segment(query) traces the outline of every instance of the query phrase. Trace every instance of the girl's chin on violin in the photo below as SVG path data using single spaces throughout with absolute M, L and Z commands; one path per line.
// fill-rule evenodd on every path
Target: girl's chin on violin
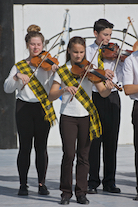
M 83 59 L 77 61 L 75 61 L 74 64 L 77 64 L 82 63 Z
M 37 56 L 42 52 L 40 51 L 34 51 L 33 53 L 33 57 Z
M 81 63 L 83 59 L 78 59 L 80 60 L 71 61 L 72 66 L 73 65 Z

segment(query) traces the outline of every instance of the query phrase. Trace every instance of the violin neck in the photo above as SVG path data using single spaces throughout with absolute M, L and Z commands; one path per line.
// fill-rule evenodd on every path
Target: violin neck
M 91 73 L 102 79 L 104 81 L 108 79 L 109 78 L 107 78 L 95 70 L 94 69 L 89 72 Z M 112 82 L 113 83 L 115 88 L 117 88 L 117 90 L 122 91 L 122 88 L 121 88 L 116 84 Z
M 45 59 L 45 60 L 48 64 L 53 65 L 55 63 L 52 61 L 48 58 Z
M 102 79 L 104 81 L 108 79 L 109 78 L 107 78 L 95 70 L 93 69 L 89 72 L 91 73 Z

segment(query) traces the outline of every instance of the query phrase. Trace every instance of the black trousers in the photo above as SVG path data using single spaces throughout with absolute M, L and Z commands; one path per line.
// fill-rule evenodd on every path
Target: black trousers
M 134 101 L 134 103 L 132 113 L 132 121 L 134 132 L 134 141 L 135 157 L 135 161 L 136 177 L 136 183 L 137 181 L 136 186 L 137 184 L 136 188 L 138 193 L 138 101 Z
M 113 92 L 106 98 L 101 97 L 99 93 L 93 92 L 92 96 L 94 104 L 97 107 L 102 125 L 102 129 L 103 131 L 102 135 L 99 139 L 95 139 L 92 141 L 89 156 L 89 160 L 90 166 L 88 184 L 90 186 L 93 188 L 97 188 L 100 185 L 101 181 L 99 174 L 100 167 L 100 163 L 101 143 L 103 146 L 103 181 L 102 179 L 103 186 L 110 186 L 115 184 L 116 162 L 116 156 L 117 148 L 118 136 L 120 121 L 120 99 L 119 95 L 117 91 Z
M 60 189 L 62 192 L 61 197 L 66 196 L 71 197 L 72 195 L 72 185 L 73 167 L 73 163 L 75 156 L 75 152 L 76 154 L 76 176 L 75 193 L 76 197 L 80 196 L 81 195 L 85 195 L 87 192 L 87 178 L 89 170 L 89 163 L 88 158 L 90 145 L 89 132 L 89 116 L 83 117 L 71 117 L 69 116 L 61 115 L 60 120 L 60 130 L 62 142 L 63 155 L 62 159 L 61 170 L 60 185 Z M 77 139 L 77 144 L 76 142 Z
M 47 146 L 47 141 L 50 128 L 50 124 L 48 121 L 44 121 L 44 115 L 45 115 L 44 111 L 39 102 L 37 103 L 31 103 L 22 101 L 18 99 L 16 103 L 16 118 L 17 128 L 19 136 L 19 151 L 17 159 L 17 164 L 19 175 L 20 180 L 20 184 L 27 184 L 27 176 L 30 165 L 30 156 L 32 147 L 33 139 L 34 137 L 34 147 L 36 155 L 35 162 L 38 175 L 38 183 L 44 183 L 45 181 L 46 172 L 48 163 Z

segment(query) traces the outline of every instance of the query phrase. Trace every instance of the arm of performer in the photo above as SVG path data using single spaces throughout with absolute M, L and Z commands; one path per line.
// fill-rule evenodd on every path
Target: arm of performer
M 137 57 L 137 53 L 135 52 L 134 54 L 125 59 L 124 65 L 123 68 L 123 83 L 124 91 L 126 95 L 130 95 L 138 93 L 138 86 L 137 69 L 137 64 L 138 66 Z
M 126 95 L 130 95 L 133 94 L 138 93 L 138 84 L 134 85 L 136 84 L 132 84 L 128 85 L 124 85 L 124 90 Z
M 111 90 L 114 86 L 112 82 L 113 81 L 107 80 L 106 81 L 104 86 L 103 82 L 97 83 L 95 83 L 95 85 L 97 88 L 99 92 L 102 97 L 106 97 L 110 95 L 111 91 Z
M 68 92 L 70 92 L 71 95 L 75 95 L 78 89 L 76 89 L 78 88 L 73 86 L 67 87 L 67 86 L 61 89 L 60 88 L 60 84 L 58 82 L 54 81 L 49 94 L 48 99 L 51 101 L 53 101 L 60 97 L 63 93 Z M 113 85 L 111 81 L 109 80 L 107 80 L 105 84 L 105 86 L 102 82 L 100 83 L 95 84 L 99 92 L 102 97 L 107 97 L 111 92 L 112 87 L 113 89 Z
M 50 91 L 48 98 L 50 101 L 53 101 L 59 98 L 63 93 L 68 92 L 72 95 L 75 95 L 76 91 L 77 93 L 77 88 L 73 86 L 68 87 L 68 86 L 65 87 L 60 89 L 60 84 L 58 82 L 54 81 L 53 80 L 53 84 Z
M 71 95 L 75 95 L 78 89 L 78 88 L 73 86 L 67 87 L 67 86 L 61 89 L 60 88 L 60 84 L 58 82 L 54 81 L 52 86 L 48 97 L 50 101 L 53 101 L 60 97 L 64 92 L 70 92 Z M 113 81 L 107 80 L 106 81 L 104 86 L 103 82 L 97 83 L 95 83 L 96 86 L 99 92 L 102 97 L 107 97 L 111 92 L 111 90 L 114 86 L 112 82 Z M 57 65 L 53 65 L 52 68 L 54 70 L 56 70 L 58 66 Z

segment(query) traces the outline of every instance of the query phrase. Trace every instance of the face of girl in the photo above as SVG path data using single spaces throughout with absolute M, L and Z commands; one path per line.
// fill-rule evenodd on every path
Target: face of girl
M 103 40 L 103 45 L 107 45 L 109 42 L 111 38 L 112 33 L 112 29 L 108 28 L 104 29 L 102 32 L 101 30 L 99 34 L 97 31 L 94 31 L 94 34 L 96 38 L 96 44 L 99 45 L 100 45 L 100 44 Z
M 74 65 L 74 63 L 79 63 L 83 60 L 85 53 L 85 47 L 82 45 L 78 43 L 74 44 L 73 42 L 72 45 L 70 49 L 68 49 L 68 53 L 70 54 L 71 62 L 72 65 Z
M 30 57 L 33 57 L 38 55 L 42 52 L 43 48 L 43 44 L 41 38 L 39 37 L 32 37 L 29 42 L 27 46 L 28 49 L 30 54 Z

